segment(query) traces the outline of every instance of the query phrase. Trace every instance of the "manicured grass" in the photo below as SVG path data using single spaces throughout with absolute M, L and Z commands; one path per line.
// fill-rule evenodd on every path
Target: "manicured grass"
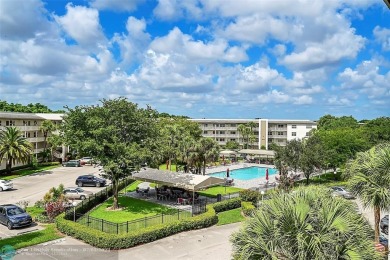
M 210 197 L 216 197 L 218 193 L 219 194 L 225 195 L 227 194 L 236 193 L 243 190 L 244 189 L 233 187 L 227 186 L 229 187 L 219 186 L 214 186 L 202 191 L 199 191 L 198 193 L 203 196 Z M 226 189 L 226 194 L 225 191 L 225 187 Z
M 6 180 L 10 180 L 19 177 L 30 175 L 35 173 L 52 169 L 62 166 L 59 163 L 58 165 L 40 166 L 37 167 L 37 169 L 25 169 L 12 172 L 10 175 L 0 175 L 0 178 Z
M 241 208 L 236 208 L 238 209 L 235 209 L 218 213 L 218 221 L 217 225 L 222 225 L 239 222 L 240 222 L 246 219 L 241 215 Z
M 46 226 L 44 230 L 28 233 L 9 238 L 4 239 L 0 239 L 0 248 L 4 245 L 11 245 L 14 249 L 18 249 L 30 246 L 61 238 L 63 237 L 55 228 L 55 224 L 50 224 Z
M 34 219 L 38 216 L 42 214 L 45 210 L 44 208 L 40 208 L 33 206 L 32 207 L 28 207 L 26 208 L 26 212 Z
M 167 214 L 173 213 L 178 211 L 175 209 L 169 208 L 162 205 L 146 201 L 128 197 L 119 197 L 119 203 L 122 208 L 121 210 L 114 211 L 106 210 L 107 208 L 112 206 L 112 198 L 103 203 L 89 214 L 92 217 L 98 218 L 117 223 L 119 223 L 147 217 L 157 215 L 162 213 Z
M 166 168 L 166 164 L 162 164 L 159 166 L 159 170 L 167 170 Z M 171 170 L 169 168 L 167 169 L 174 172 L 176 171 L 176 165 L 174 164 L 171 165 Z
M 348 183 L 348 181 L 342 180 L 341 175 L 343 173 L 338 172 L 335 177 L 334 173 L 327 173 L 320 176 L 315 176 L 311 177 L 309 181 L 309 185 L 322 185 L 326 187 L 339 186 L 346 186 Z M 304 185 L 306 185 L 306 179 L 304 179 L 297 182 L 295 183 L 299 186 Z

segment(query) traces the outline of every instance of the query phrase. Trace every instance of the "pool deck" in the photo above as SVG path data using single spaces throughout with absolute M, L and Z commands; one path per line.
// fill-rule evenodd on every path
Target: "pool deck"
M 273 165 L 260 164 L 248 163 L 236 163 L 238 164 L 234 164 L 222 166 L 218 166 L 210 168 L 206 168 L 206 174 L 210 174 L 213 173 L 226 171 L 227 169 L 232 170 L 250 167 L 254 167 L 273 168 L 274 170 L 275 166 Z M 234 187 L 242 188 L 247 189 L 263 189 L 264 183 L 266 182 L 265 175 L 264 177 L 256 178 L 249 180 L 242 180 L 234 179 Z M 276 174 L 272 175 L 269 175 L 269 183 L 276 183 L 275 177 L 278 175 Z M 267 188 L 269 189 L 275 187 L 273 186 L 269 187 Z

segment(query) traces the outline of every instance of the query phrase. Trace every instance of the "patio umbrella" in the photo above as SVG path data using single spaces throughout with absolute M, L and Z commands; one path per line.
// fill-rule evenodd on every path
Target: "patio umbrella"
M 268 181 L 269 180 L 269 176 L 268 167 L 266 170 L 266 180 Z
M 227 172 L 226 173 L 228 179 L 230 176 L 230 171 L 228 167 L 227 169 Z

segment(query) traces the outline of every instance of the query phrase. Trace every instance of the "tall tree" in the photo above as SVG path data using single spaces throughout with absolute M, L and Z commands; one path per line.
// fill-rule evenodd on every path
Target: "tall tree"
M 384 143 L 376 146 L 365 152 L 361 152 L 357 154 L 357 158 L 349 163 L 346 169 L 347 177 L 350 177 L 349 185 L 352 193 L 359 197 L 365 207 L 372 208 L 374 209 L 375 224 L 375 241 L 379 243 L 379 232 L 380 210 L 388 210 L 390 206 L 390 143 Z
M 296 173 L 299 167 L 299 162 L 303 151 L 303 147 L 302 142 L 303 141 L 294 139 L 295 140 L 288 141 L 285 147 L 285 159 L 288 166 Z
M 238 232 L 234 233 L 231 239 L 233 243 L 233 258 L 246 260 L 263 259 L 277 259 L 290 260 L 313 259 L 381 259 L 374 249 L 372 241 L 372 233 L 367 221 L 354 210 L 354 205 L 348 201 L 338 198 L 333 198 L 329 191 L 313 187 L 303 189 L 299 189 L 294 193 L 282 193 L 264 202 L 251 218 L 246 221 Z
M 157 113 L 149 107 L 145 109 L 138 108 L 136 104 L 129 102 L 124 98 L 109 100 L 103 99 L 101 105 L 91 106 L 78 106 L 73 109 L 67 108 L 68 112 L 64 117 L 64 121 L 62 126 L 62 130 L 66 143 L 72 147 L 77 149 L 80 153 L 89 155 L 96 159 L 103 166 L 104 172 L 103 176 L 111 180 L 113 187 L 113 209 L 118 208 L 118 184 L 120 179 L 130 175 L 133 170 L 138 169 L 145 160 L 150 157 L 151 150 L 147 145 L 153 143 L 152 141 L 156 135 L 157 131 L 156 123 Z
M 14 127 L 8 127 L 0 131 L 0 160 L 5 159 L 6 161 L 6 170 L 9 175 L 12 170 L 12 164 L 16 164 L 17 161 L 24 163 L 28 162 L 32 154 L 33 149 L 31 143 L 24 137 L 22 133 L 18 128 Z
M 47 144 L 47 140 L 48 136 L 52 134 L 52 132 L 56 130 L 56 127 L 51 120 L 44 120 L 41 125 L 40 127 L 40 131 L 43 133 L 44 139 L 44 152 L 46 152 Z
M 201 138 L 200 140 L 196 142 L 194 147 L 192 148 L 190 156 L 191 165 L 194 165 L 204 176 L 206 172 L 206 165 L 208 161 L 215 160 L 219 155 L 219 147 L 218 143 L 214 140 L 210 138 Z
M 325 115 L 319 119 L 317 125 L 318 125 L 318 129 L 327 130 L 339 128 L 356 128 L 359 126 L 357 120 L 351 116 L 334 117 L 334 116 L 329 115 Z
M 323 149 L 322 146 L 321 140 L 315 135 L 313 135 L 303 142 L 302 151 L 302 152 L 299 159 L 299 167 L 301 171 L 302 171 L 306 179 L 306 183 L 308 186 L 310 177 L 313 174 L 316 169 L 319 169 L 323 167 L 324 162 L 322 154 Z

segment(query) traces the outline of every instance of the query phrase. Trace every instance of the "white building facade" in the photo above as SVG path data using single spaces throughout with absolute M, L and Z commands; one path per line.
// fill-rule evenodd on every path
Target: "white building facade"
M 221 145 L 225 145 L 229 141 L 235 141 L 242 145 L 243 143 L 242 137 L 237 129 L 240 124 L 246 124 L 250 122 L 254 122 L 256 126 L 253 130 L 256 139 L 253 144 L 259 149 L 263 148 L 268 149 L 271 143 L 275 143 L 282 146 L 286 145 L 287 141 L 295 139 L 303 139 L 309 136 L 311 130 L 317 127 L 316 121 L 306 120 L 288 120 L 266 119 L 190 119 L 190 120 L 199 124 L 202 130 L 202 136 L 212 138 L 217 141 Z

